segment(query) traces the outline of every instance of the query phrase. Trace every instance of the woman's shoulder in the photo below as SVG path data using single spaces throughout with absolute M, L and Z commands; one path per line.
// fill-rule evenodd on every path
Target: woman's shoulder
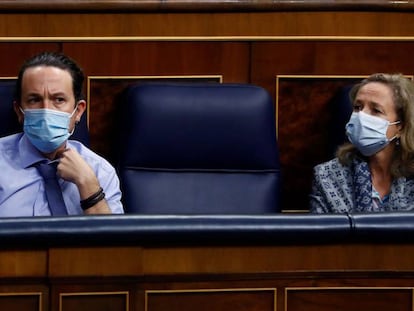
M 320 178 L 324 180 L 341 180 L 344 182 L 348 180 L 352 177 L 352 171 L 350 166 L 344 165 L 340 162 L 338 158 L 333 159 L 328 161 L 317 165 L 314 168 L 314 174 L 316 178 Z
M 326 162 L 321 163 L 315 166 L 315 171 L 329 171 L 344 170 L 348 169 L 348 167 L 341 164 L 338 158 L 334 158 Z

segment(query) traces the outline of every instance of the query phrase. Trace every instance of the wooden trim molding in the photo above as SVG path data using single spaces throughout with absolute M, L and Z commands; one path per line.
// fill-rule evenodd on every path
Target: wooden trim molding
M 277 311 L 277 288 L 259 288 L 261 287 L 253 288 L 244 288 L 219 288 L 191 289 L 169 290 L 145 290 L 145 306 L 144 311 L 150 311 L 149 305 L 150 300 L 158 295 L 167 295 L 171 296 L 170 299 L 175 299 L 187 294 L 197 294 L 205 296 L 205 299 L 208 300 L 209 294 L 219 294 L 228 296 L 232 294 L 241 293 L 253 294 L 261 292 L 266 292 L 273 296 L 273 305 L 272 310 Z M 229 306 L 225 306 L 228 308 Z
M 73 298 L 80 298 L 85 297 L 90 299 L 91 297 L 96 296 L 94 297 L 115 296 L 124 296 L 125 298 L 124 305 L 125 303 L 125 311 L 131 310 L 130 309 L 129 303 L 130 295 L 128 291 L 112 291 L 110 292 L 77 292 L 63 293 L 59 293 L 59 311 L 61 311 L 65 310 L 64 305 L 64 300 L 67 300 Z
M 43 299 L 42 301 L 43 295 L 43 293 L 41 292 L 10 292 L 12 291 L 3 293 L 5 292 L 0 293 L 0 299 L 3 298 L 15 298 L 18 300 L 19 300 L 25 297 L 32 297 L 37 298 L 38 303 L 37 305 L 37 309 L 38 311 L 42 311 Z
M 289 0 L 233 0 L 229 1 L 219 0 L 196 0 L 192 1 L 180 0 L 87 0 L 80 1 L 63 0 L 2 0 L 0 6 L 0 12 L 69 12 L 146 12 L 163 11 L 186 12 L 200 12 L 204 11 L 208 12 L 261 11 L 369 11 L 414 11 L 414 3 L 410 0 L 401 1 L 381 0 L 362 0 L 358 1 L 350 0 L 336 0 L 332 1 L 322 0 L 293 1 Z

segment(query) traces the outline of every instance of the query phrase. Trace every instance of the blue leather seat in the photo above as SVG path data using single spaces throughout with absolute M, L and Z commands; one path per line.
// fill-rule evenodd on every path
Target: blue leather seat
M 6 136 L 14 133 L 21 132 L 22 129 L 19 123 L 16 115 L 13 108 L 13 100 L 15 85 L 15 80 L 0 80 L 0 137 Z
M 13 108 L 13 104 L 15 85 L 15 80 L 12 79 L 8 80 L 0 80 L 0 137 L 6 136 L 12 134 L 17 133 L 22 131 L 22 127 L 19 123 L 16 115 Z M 87 123 L 87 117 L 85 112 L 82 117 L 79 124 L 77 125 L 73 134 L 70 139 L 81 141 L 85 146 L 89 146 L 90 142 L 89 137 L 89 133 Z
M 153 214 L 253 214 L 274 213 L 279 211 L 280 165 L 275 130 L 275 114 L 273 102 L 267 91 L 257 86 L 241 84 L 194 83 L 190 84 L 162 83 L 143 83 L 130 86 L 124 94 L 120 124 L 121 130 L 121 142 L 119 171 L 124 200 L 124 206 L 127 213 Z
M 345 127 L 351 116 L 353 109 L 353 105 L 349 96 L 349 93 L 353 86 L 352 84 L 350 85 L 346 85 L 342 87 L 337 91 L 333 97 L 330 102 L 330 110 L 332 118 L 328 132 L 329 145 L 328 146 L 329 150 L 329 154 L 333 157 L 335 154 L 338 147 L 339 146 L 348 141 L 346 134 Z

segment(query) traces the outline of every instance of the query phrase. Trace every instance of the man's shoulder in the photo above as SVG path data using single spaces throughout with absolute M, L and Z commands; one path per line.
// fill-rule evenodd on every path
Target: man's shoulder
M 104 158 L 78 141 L 74 140 L 68 140 L 68 147 L 76 150 L 92 167 L 94 167 L 98 166 L 105 169 L 106 170 L 113 170 L 113 166 Z
M 8 136 L 0 137 L 0 149 L 3 149 L 16 148 L 21 137 L 22 137 L 23 133 L 16 133 L 18 134 L 13 134 Z
M 98 155 L 82 143 L 76 140 L 68 140 L 67 143 L 69 148 L 72 148 L 76 150 L 79 154 L 84 155 L 98 156 Z
M 67 145 L 67 147 L 74 149 L 88 162 L 92 162 L 105 160 L 102 157 L 86 146 L 82 143 L 76 140 L 68 140 Z

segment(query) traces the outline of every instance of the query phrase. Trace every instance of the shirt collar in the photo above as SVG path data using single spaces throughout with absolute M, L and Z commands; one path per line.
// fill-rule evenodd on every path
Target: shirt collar
M 22 165 L 25 168 L 27 168 L 38 162 L 46 160 L 46 159 L 31 143 L 25 134 L 23 134 L 19 142 L 19 152 Z

